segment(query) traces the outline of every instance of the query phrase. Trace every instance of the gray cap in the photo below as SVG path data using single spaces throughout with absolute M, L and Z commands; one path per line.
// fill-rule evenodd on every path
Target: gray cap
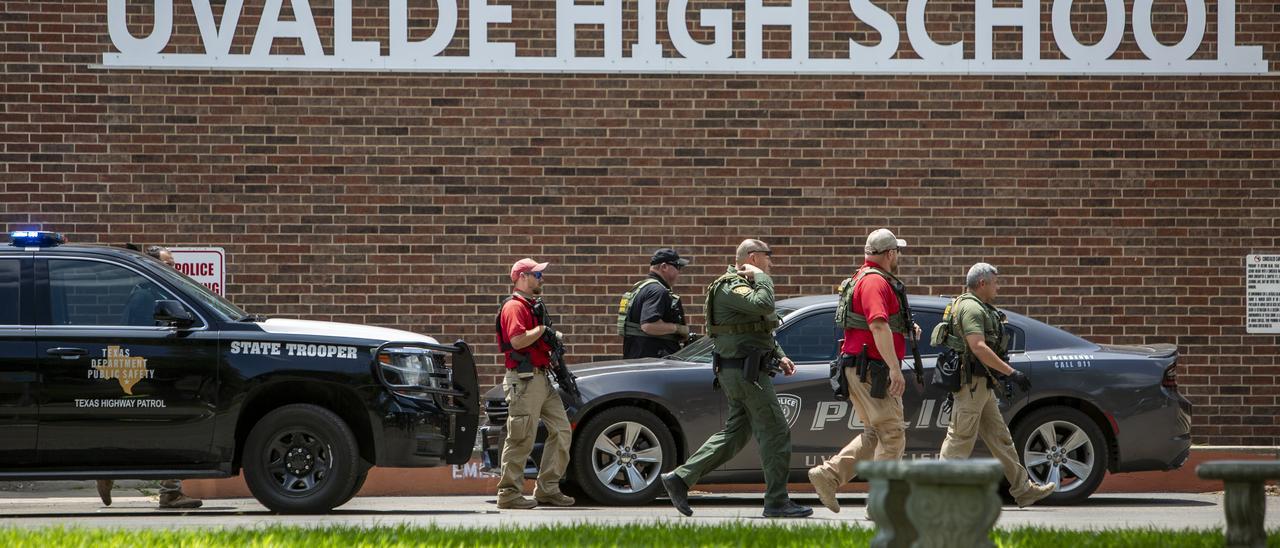
M 907 241 L 897 238 L 890 230 L 882 228 L 874 231 L 868 235 L 864 249 L 864 252 L 869 255 L 878 255 L 890 250 L 907 247 Z

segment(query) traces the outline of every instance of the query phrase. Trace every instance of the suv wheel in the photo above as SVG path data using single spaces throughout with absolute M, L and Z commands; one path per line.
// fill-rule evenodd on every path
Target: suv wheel
M 308 404 L 291 404 L 270 412 L 253 427 L 246 441 L 242 458 L 246 483 L 257 500 L 272 511 L 283 513 L 319 513 L 326 512 L 348 501 L 355 493 L 356 486 L 363 469 L 354 435 L 341 418 L 325 408 Z

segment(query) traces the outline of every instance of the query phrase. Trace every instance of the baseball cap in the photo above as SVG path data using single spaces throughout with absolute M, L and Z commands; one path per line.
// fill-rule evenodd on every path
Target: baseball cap
M 874 231 L 868 235 L 864 249 L 864 252 L 869 255 L 878 255 L 886 251 L 900 248 L 907 247 L 907 241 L 897 238 L 890 230 L 882 228 Z
M 513 282 L 517 281 L 522 273 L 529 272 L 540 272 L 544 270 L 549 266 L 549 262 L 539 263 L 530 258 L 524 258 L 514 263 L 511 268 L 510 275 Z
M 681 258 L 676 250 L 669 248 L 660 248 L 653 253 L 650 264 L 655 265 L 667 263 L 675 264 L 681 267 L 690 264 L 690 260 Z

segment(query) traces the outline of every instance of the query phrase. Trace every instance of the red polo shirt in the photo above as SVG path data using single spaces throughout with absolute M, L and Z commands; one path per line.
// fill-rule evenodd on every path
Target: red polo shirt
M 500 310 L 499 321 L 501 332 L 498 336 L 498 343 L 500 349 L 504 340 L 509 343 L 513 337 L 522 334 L 538 325 L 533 313 L 533 303 L 518 294 L 513 294 L 513 298 L 507 301 Z M 504 352 L 505 357 L 505 368 L 510 369 L 515 369 L 519 363 L 511 357 L 512 352 L 519 352 L 528 355 L 532 364 L 539 368 L 544 368 L 550 365 L 550 347 L 543 339 L 539 339 L 528 347 L 510 352 Z
M 869 324 L 878 319 L 887 321 L 891 315 L 899 313 L 900 304 L 889 283 L 884 277 L 874 274 L 869 274 L 861 278 L 852 291 L 850 310 L 864 316 Z M 864 344 L 868 346 L 868 356 L 873 359 L 884 360 L 875 344 L 871 331 L 862 329 L 845 329 L 844 334 L 844 344 L 841 351 L 853 355 L 859 354 Z M 905 338 L 903 334 L 892 333 L 893 342 L 898 361 L 905 357 Z M 882 266 L 867 260 L 859 271 L 868 267 L 875 267 L 888 272 Z

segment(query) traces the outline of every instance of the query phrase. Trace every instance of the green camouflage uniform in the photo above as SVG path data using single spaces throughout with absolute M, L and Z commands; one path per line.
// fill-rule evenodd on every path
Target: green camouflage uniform
M 779 507 L 788 501 L 787 484 L 791 452 L 791 444 L 788 426 L 780 406 L 770 377 L 764 371 L 756 382 L 744 378 L 742 369 L 724 368 L 716 375 L 728 401 L 729 412 L 723 429 L 709 438 L 675 473 L 691 488 L 706 474 L 728 462 L 754 437 L 758 442 L 766 484 L 765 507 Z M 772 334 L 778 323 L 774 302 L 773 280 L 765 273 L 755 273 L 753 281 L 738 275 L 735 268 L 730 267 L 726 274 L 709 285 L 707 295 L 708 333 L 713 339 L 716 354 L 724 358 L 745 358 L 752 349 L 773 349 L 779 357 L 785 356 Z

